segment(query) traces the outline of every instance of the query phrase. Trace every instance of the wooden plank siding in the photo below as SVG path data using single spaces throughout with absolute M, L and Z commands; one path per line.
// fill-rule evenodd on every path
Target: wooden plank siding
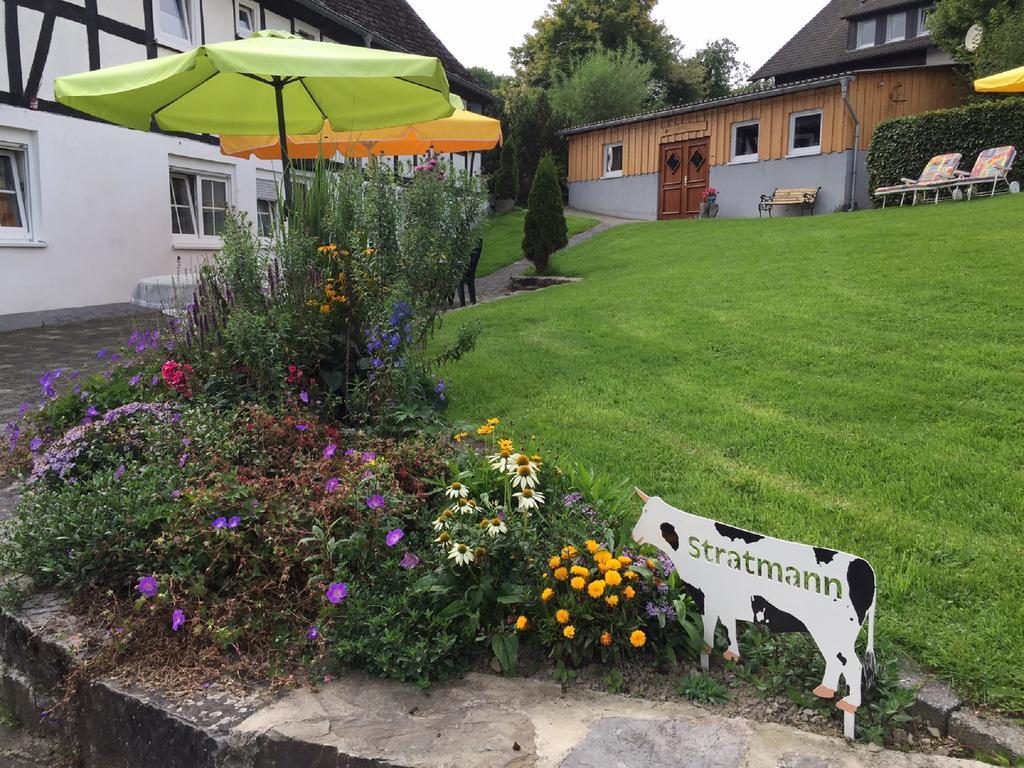
M 842 100 L 840 84 L 721 106 L 713 106 L 679 115 L 649 119 L 569 136 L 568 182 L 596 180 L 602 177 L 605 144 L 623 143 L 623 177 L 658 172 L 659 146 L 664 143 L 709 136 L 709 160 L 712 165 L 728 163 L 731 157 L 731 128 L 733 123 L 760 120 L 759 160 L 783 159 L 788 154 L 791 113 L 819 109 L 823 112 L 821 146 L 823 154 L 852 149 L 854 130 Z M 962 100 L 966 87 L 952 69 L 943 67 L 885 71 L 858 74 L 850 86 L 850 101 L 862 123 L 861 149 L 866 151 L 875 128 L 883 120 L 956 105 Z

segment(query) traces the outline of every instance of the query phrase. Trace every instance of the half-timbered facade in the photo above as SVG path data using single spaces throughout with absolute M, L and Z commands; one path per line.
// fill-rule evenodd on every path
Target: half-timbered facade
M 964 96 L 964 83 L 952 67 L 952 59 L 933 45 L 925 24 L 932 5 L 925 0 L 832 0 L 751 78 L 772 85 L 752 92 L 566 130 L 569 141 L 569 196 L 572 207 L 641 219 L 670 219 L 696 216 L 707 188 L 715 188 L 721 217 L 756 217 L 760 195 L 769 195 L 777 188 L 820 188 L 815 210 L 825 212 L 869 205 L 864 157 L 876 126 L 885 119 L 953 106 Z
M 176 53 L 209 42 L 237 39 L 260 29 L 281 29 L 313 39 L 437 56 L 443 62 L 453 91 L 478 112 L 493 98 L 451 54 L 405 0 L 0 0 L 0 38 L 4 49 L 0 71 L 0 330 L 107 313 L 124 305 L 139 279 L 191 267 L 221 246 L 219 235 L 227 206 L 246 211 L 262 230 L 268 228 L 275 217 L 280 164 L 223 157 L 213 137 L 144 133 L 92 120 L 54 102 L 53 80 L 64 75 Z

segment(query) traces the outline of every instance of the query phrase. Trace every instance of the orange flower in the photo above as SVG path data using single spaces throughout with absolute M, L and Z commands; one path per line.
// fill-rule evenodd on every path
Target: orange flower
M 618 595 L 612 594 L 605 598 L 605 601 L 608 606 L 613 608 L 617 606 L 619 602 L 619 598 Z
M 605 631 L 601 634 L 600 638 L 600 642 L 602 646 L 610 646 L 612 643 L 612 636 L 610 632 Z
M 552 570 L 558 568 L 561 564 L 561 559 L 557 556 L 553 556 L 549 561 L 549 566 Z
M 623 591 L 623 593 L 627 599 L 633 599 L 635 596 L 635 591 L 632 586 L 626 586 Z
M 582 591 L 586 585 L 586 579 L 580 576 L 576 576 L 571 579 L 571 584 L 572 588 L 578 591 Z
M 463 431 L 458 433 L 453 436 L 453 440 L 457 443 L 461 443 L 465 438 L 469 436 L 468 432 Z
M 595 540 L 591 539 L 585 542 L 585 546 L 588 552 L 592 553 L 596 552 L 599 547 L 598 543 Z
M 595 599 L 600 598 L 604 592 L 606 584 L 603 580 L 596 580 L 591 582 L 587 589 L 590 596 Z
M 551 587 L 543 589 L 541 596 L 542 602 L 547 603 L 554 595 L 554 591 Z
M 644 646 L 646 642 L 646 635 L 643 631 L 638 629 L 633 631 L 630 636 L 630 643 L 635 648 L 639 648 Z
M 570 625 L 563 628 L 563 635 L 568 639 L 573 639 L 575 635 L 575 626 Z
M 570 619 L 570 612 L 564 609 L 560 609 L 556 612 L 555 616 L 557 623 L 562 624 L 567 624 Z
M 520 615 L 515 622 L 515 626 L 518 631 L 523 631 L 527 629 L 528 625 L 528 620 L 526 616 Z
M 622 578 L 620 574 L 616 571 L 613 570 L 606 573 L 604 579 L 609 586 L 617 586 L 622 583 Z
M 568 576 L 568 570 L 564 567 L 560 567 L 555 569 L 553 573 L 554 578 L 559 581 L 563 581 L 567 580 Z

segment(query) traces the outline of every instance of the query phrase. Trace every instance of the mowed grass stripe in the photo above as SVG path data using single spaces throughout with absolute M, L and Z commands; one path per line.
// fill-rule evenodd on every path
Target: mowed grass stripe
M 771 534 L 839 548 L 869 557 L 880 573 L 879 633 L 980 699 L 1024 711 L 1024 343 L 1024 249 L 1019 245 L 1024 199 L 1009 197 L 988 201 L 785 220 L 650 223 L 620 226 L 557 256 L 559 273 L 584 276 L 584 282 L 509 299 L 453 316 L 444 335 L 477 318 L 485 328 L 476 351 L 449 368 L 453 415 L 471 423 L 497 414 L 523 436 L 534 434 L 564 455 L 629 479 L 683 508 Z

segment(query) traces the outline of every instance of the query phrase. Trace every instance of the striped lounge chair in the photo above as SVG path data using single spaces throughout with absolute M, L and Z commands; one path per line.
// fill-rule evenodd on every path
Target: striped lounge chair
M 962 191 L 965 186 L 968 199 L 972 197 L 976 186 L 987 185 L 991 184 L 991 189 L 981 191 L 987 191 L 989 195 L 995 195 L 1000 181 L 1009 187 L 1008 174 L 1012 167 L 1015 160 L 1016 150 L 1014 146 L 1005 146 L 996 148 L 988 149 L 980 153 L 970 173 L 959 171 L 954 171 L 954 179 L 950 184 L 954 189 Z
M 883 209 L 889 196 L 900 194 L 900 205 L 902 206 L 908 194 L 912 195 L 912 203 L 916 205 L 919 193 L 929 193 L 935 190 L 935 202 L 938 203 L 941 190 L 948 189 L 949 183 L 955 179 L 955 173 L 959 165 L 962 155 L 958 153 L 950 153 L 932 157 L 917 180 L 902 178 L 900 184 L 876 188 L 874 195 L 883 198 Z

